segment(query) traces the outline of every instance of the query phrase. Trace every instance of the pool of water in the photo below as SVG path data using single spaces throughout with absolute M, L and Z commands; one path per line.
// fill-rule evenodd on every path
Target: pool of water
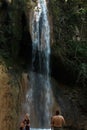
M 30 128 L 30 130 L 51 130 L 51 128 L 47 129 L 48 128 Z

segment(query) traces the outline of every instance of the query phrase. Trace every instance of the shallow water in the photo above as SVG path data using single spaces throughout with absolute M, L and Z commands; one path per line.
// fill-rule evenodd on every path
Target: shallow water
M 49 129 L 42 128 L 44 129 L 40 128 L 30 128 L 30 130 L 51 130 L 51 128 Z

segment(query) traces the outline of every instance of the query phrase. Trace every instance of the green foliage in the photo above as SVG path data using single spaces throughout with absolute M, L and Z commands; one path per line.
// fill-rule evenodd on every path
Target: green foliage
M 71 66 L 73 71 L 77 77 L 76 82 L 79 83 L 81 83 L 84 87 L 86 85 L 87 75 L 87 42 L 77 42 L 71 41 L 67 43 L 66 51 L 67 49 L 66 54 L 66 56 L 65 61 L 66 65 Z
M 83 41 L 84 38 L 87 39 L 86 35 L 87 35 L 86 27 L 87 25 L 87 4 L 85 0 L 84 1 L 80 0 L 81 1 L 77 0 L 69 0 L 66 2 L 63 0 L 62 1 L 60 0 L 59 1 L 55 0 L 51 0 L 49 8 L 50 10 L 50 14 L 52 14 L 53 20 L 53 24 L 54 28 L 53 29 L 55 38 L 55 42 L 59 42 L 60 40 L 65 41 L 71 40 L 72 39 L 75 34 L 76 36 L 75 27 L 76 26 L 78 27 L 80 36 Z
M 50 3 L 49 10 L 50 8 L 50 14 L 52 14 L 53 21 L 53 25 L 54 43 L 52 48 L 52 52 L 57 56 L 61 56 L 60 57 L 67 70 L 72 73 L 73 76 L 76 77 L 75 82 L 80 84 L 81 83 L 84 87 L 87 83 L 87 46 L 87 9 L 87 4 L 86 0 L 67 0 L 67 2 L 64 0 L 51 0 Z M 78 35 L 79 39 L 78 41 L 77 37 Z
M 74 41 L 68 41 L 65 45 L 61 44 L 63 45 L 60 44 L 62 43 L 56 44 L 52 47 L 52 50 L 56 56 L 60 56 L 63 63 L 66 66 L 67 70 L 68 71 L 69 71 L 73 74 L 71 75 L 76 77 L 76 78 L 75 82 L 83 86 L 86 86 L 87 82 L 87 41 L 80 41 L 82 42 Z
M 24 8 L 20 7 L 22 8 L 19 7 L 23 5 L 20 4 L 19 6 L 18 3 L 20 1 L 14 1 L 16 2 L 12 1 L 14 2 L 11 5 L 9 4 L 6 5 L 6 3 L 2 8 L 1 6 L 0 19 L 0 53 L 1 51 L 0 55 L 2 55 L 2 57 L 7 58 L 11 57 L 13 60 L 17 58 L 18 56 L 19 50 L 19 46 L 22 35 L 22 30 L 21 19 L 21 15 Z

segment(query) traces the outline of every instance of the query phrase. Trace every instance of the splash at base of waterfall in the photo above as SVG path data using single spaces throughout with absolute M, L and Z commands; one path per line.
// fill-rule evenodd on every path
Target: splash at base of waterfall
M 39 127 L 42 128 L 50 128 L 50 122 L 51 114 L 50 116 L 51 112 L 50 114 L 51 110 L 52 100 L 50 100 L 50 95 L 53 95 L 50 93 L 52 93 L 51 91 L 49 79 L 48 81 L 47 77 L 44 77 L 44 75 L 39 74 L 32 72 L 29 73 L 30 81 L 30 87 L 28 91 L 27 92 L 26 97 L 26 101 L 24 107 L 26 108 L 23 108 L 27 110 L 26 111 L 30 113 L 31 127 L 33 126 L 39 128 Z

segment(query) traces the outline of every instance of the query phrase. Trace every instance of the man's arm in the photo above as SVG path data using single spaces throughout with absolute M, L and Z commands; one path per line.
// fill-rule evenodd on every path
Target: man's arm
M 65 120 L 63 116 L 62 119 L 62 125 L 65 126 L 66 122 L 65 124 Z
M 51 117 L 51 129 L 53 127 L 54 123 L 53 117 Z

